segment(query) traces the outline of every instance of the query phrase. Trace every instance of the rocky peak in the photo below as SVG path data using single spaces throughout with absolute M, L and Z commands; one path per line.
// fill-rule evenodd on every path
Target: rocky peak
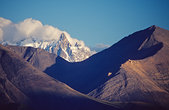
M 64 33 L 63 32 L 60 36 L 60 37 L 59 41 L 63 41 L 67 40 L 68 41 Z
M 151 29 L 149 30 L 153 29 L 153 30 L 157 28 L 157 26 L 155 25 L 150 26 L 148 29 Z
M 73 62 L 82 61 L 89 57 L 89 55 L 90 57 L 92 52 L 90 50 L 87 46 L 85 46 L 84 42 L 71 37 L 67 32 L 59 30 L 59 29 L 52 26 L 47 25 L 43 25 L 40 21 L 31 19 L 27 19 L 22 22 L 18 24 L 13 23 L 9 20 L 2 18 L 0 18 L 0 30 L 1 30 L 0 34 L 3 33 L 2 39 L 0 39 L 0 43 L 4 45 L 26 46 L 30 46 L 31 47 L 45 49 L 45 50 L 60 56 L 66 60 L 70 62 Z M 39 25 L 36 27 L 32 29 L 32 26 L 29 31 L 27 28 L 30 26 L 26 24 L 30 24 L 34 27 L 34 25 Z M 3 28 L 6 27 L 8 28 Z M 75 44 L 76 42 L 76 46 Z

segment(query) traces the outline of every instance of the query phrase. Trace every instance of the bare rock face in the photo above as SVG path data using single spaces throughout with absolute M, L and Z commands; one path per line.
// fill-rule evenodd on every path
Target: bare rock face
M 1 45 L 0 46 L 0 100 L 0 109 L 9 110 L 27 109 L 30 110 L 48 110 L 46 109 L 55 110 L 57 109 L 62 110 L 67 110 L 71 109 L 76 110 L 84 110 L 91 109 L 104 110 L 102 109 L 109 110 L 117 110 L 117 108 L 105 102 L 104 101 L 104 105 L 101 101 L 93 99 L 74 90 L 65 84 L 59 81 L 52 78 L 51 77 L 35 68 L 26 61 L 24 60 L 14 52 Z

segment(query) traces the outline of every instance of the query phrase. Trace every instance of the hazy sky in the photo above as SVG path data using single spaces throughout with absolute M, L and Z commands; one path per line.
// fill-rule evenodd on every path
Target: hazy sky
M 36 19 L 40 21 L 44 24 L 52 25 L 53 26 L 66 31 L 74 38 L 84 41 L 87 46 L 103 45 L 103 44 L 107 45 L 111 45 L 113 44 L 122 38 L 134 32 L 148 27 L 155 24 L 161 27 L 169 30 L 169 0 L 0 0 L 0 16 L 10 20 L 15 23 L 22 21 L 27 18 L 31 18 Z

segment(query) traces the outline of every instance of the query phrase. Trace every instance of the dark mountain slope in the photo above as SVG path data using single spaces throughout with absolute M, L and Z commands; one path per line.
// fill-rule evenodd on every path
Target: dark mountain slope
M 153 41 L 153 37 L 152 39 L 151 36 L 155 29 L 155 27 L 152 27 L 145 30 L 137 32 L 127 37 L 126 37 L 111 47 L 97 54 L 82 62 L 78 63 L 70 63 L 66 61 L 65 61 L 60 57 L 56 58 L 56 55 L 47 52 L 41 49 L 37 49 L 30 47 L 6 46 L 9 48 L 20 54 L 21 57 L 26 59 L 32 65 L 40 70 L 45 72 L 51 76 L 59 80 L 64 82 L 75 89 L 81 92 L 86 93 L 87 93 L 94 89 L 105 82 L 109 79 L 116 74 L 112 74 L 112 76 L 107 76 L 109 72 L 114 73 L 116 73 L 119 69 L 120 65 L 122 64 L 129 59 L 133 59 L 133 58 L 137 59 L 147 57 L 153 55 L 155 51 L 156 52 L 161 48 L 163 44 L 161 43 L 155 42 L 152 47 L 148 48 L 147 49 L 143 51 L 140 47 L 145 40 L 149 39 L 149 41 Z M 140 53 L 141 52 L 145 52 L 148 51 L 148 54 L 142 54 L 142 57 Z M 138 54 L 137 57 L 134 55 Z
M 159 105 L 164 107 L 169 110 L 169 31 L 162 29 L 158 27 L 154 27 L 156 28 L 150 38 L 146 39 L 138 49 L 140 52 L 136 54 L 127 61 L 121 65 L 119 70 L 117 73 L 118 75 L 112 78 L 100 86 L 96 89 L 89 93 L 89 95 L 97 98 L 112 101 L 124 101 L 122 102 L 140 101 L 152 103 L 155 105 Z M 157 53 L 150 57 L 143 57 L 144 56 L 153 53 L 154 51 L 158 46 L 158 45 L 162 45 L 162 47 Z M 151 49 L 149 50 L 146 49 Z
M 90 110 L 94 109 L 101 110 L 116 110 L 116 108 L 110 105 L 107 105 L 105 101 L 103 105 L 103 103 L 99 101 L 95 100 L 76 91 L 69 87 L 65 84 L 50 77 L 46 74 L 42 72 L 35 68 L 27 62 L 10 50 L 0 45 L 0 73 L 1 81 L 0 85 L 1 101 L 0 108 L 3 109 L 6 107 L 9 107 L 14 105 L 16 109 L 23 109 L 48 110 L 46 109 L 53 110 L 57 110 L 55 109 L 64 110 L 70 110 L 68 109 L 77 110 Z M 24 104 L 23 104 L 19 102 L 24 102 Z
M 153 41 L 154 38 L 152 36 L 155 30 L 159 30 L 154 26 L 151 27 L 146 29 L 135 33 L 124 38 L 109 48 L 105 50 L 94 55 L 88 59 L 82 62 L 76 63 L 70 63 L 66 61 L 59 57 L 56 58 L 56 63 L 50 67 L 45 70 L 46 73 L 55 78 L 59 80 L 64 82 L 73 88 L 81 92 L 86 93 L 87 93 L 94 89 L 108 80 L 118 74 L 114 74 L 119 71 L 121 64 L 125 63 L 128 59 L 143 59 L 151 56 L 155 54 L 163 47 L 163 43 L 159 41 L 152 42 L 151 44 L 147 45 L 147 49 L 145 47 L 146 45 L 142 45 L 147 41 Z M 108 74 L 110 72 L 112 73 L 109 77 Z
M 59 80 L 64 82 L 73 88 L 81 92 L 86 93 L 90 92 L 89 95 L 93 97 L 110 101 L 135 102 L 139 101 L 152 104 L 155 106 L 160 106 L 169 109 L 169 48 L 169 31 L 156 26 L 152 26 L 144 30 L 139 31 L 128 36 L 124 38 L 109 48 L 101 52 L 94 55 L 88 59 L 82 62 L 76 63 L 70 63 L 66 61 L 59 57 L 56 58 L 56 63 L 44 71 L 49 74 L 49 75 Z
M 18 89 L 6 78 L 4 73 L 0 73 L 0 109 L 5 110 L 17 110 L 17 108 L 25 108 L 26 106 L 26 104 L 29 100 L 30 99 L 26 96 Z M 1 67 L 0 72 L 2 72 L 2 68 Z
M 169 31 L 163 29 L 156 26 L 152 26 L 152 27 L 139 31 L 124 38 L 109 48 L 105 50 L 94 55 L 88 59 L 82 62 L 76 63 L 70 63 L 66 61 L 61 58 L 56 56 L 52 57 L 42 52 L 44 56 L 47 55 L 47 57 L 41 57 L 41 54 L 38 53 L 38 49 L 23 47 L 10 47 L 17 53 L 23 53 L 20 55 L 29 62 L 34 62 L 33 65 L 43 71 L 47 66 L 48 68 L 44 71 L 54 78 L 64 82 L 80 92 L 86 93 L 90 92 L 89 95 L 100 99 L 111 101 L 122 109 L 127 109 L 131 110 L 140 109 L 140 110 L 145 109 L 168 109 L 169 101 L 169 52 Z M 16 50 L 19 48 L 27 48 L 23 52 L 22 49 Z M 50 63 L 44 64 L 43 63 L 50 61 L 48 62 Z M 118 101 L 117 104 L 113 101 Z M 45 58 L 43 62 L 42 58 Z M 25 51 L 28 49 L 30 51 Z M 56 58 L 56 60 L 52 60 Z M 37 65 L 39 62 L 39 66 Z

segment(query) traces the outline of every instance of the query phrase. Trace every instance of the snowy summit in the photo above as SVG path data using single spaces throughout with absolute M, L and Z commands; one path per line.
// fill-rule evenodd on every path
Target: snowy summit
M 8 20 L 1 17 L 0 18 L 0 43 L 4 45 L 10 45 L 25 46 L 29 46 L 31 47 L 44 49 L 51 53 L 53 53 L 60 56 L 66 60 L 70 62 L 77 62 L 85 60 L 87 58 L 93 54 L 93 52 L 86 46 L 85 45 L 83 41 L 72 38 L 67 32 L 59 30 L 59 29 L 49 25 L 43 25 L 40 21 L 32 19 L 32 18 L 25 19 L 24 21 L 16 24 Z

